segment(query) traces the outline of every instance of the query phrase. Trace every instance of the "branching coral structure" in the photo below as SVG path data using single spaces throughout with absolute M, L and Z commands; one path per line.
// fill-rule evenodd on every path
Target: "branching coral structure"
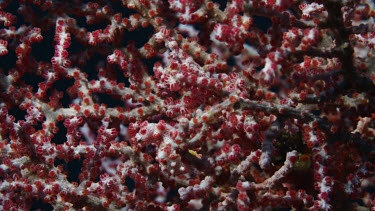
M 95 1 L 1 0 L 0 8 L 0 210 L 163 210 L 167 211 L 190 210 L 375 210 L 375 177 L 374 173 L 375 151 L 375 24 L 375 3 L 370 0 L 130 0 Z

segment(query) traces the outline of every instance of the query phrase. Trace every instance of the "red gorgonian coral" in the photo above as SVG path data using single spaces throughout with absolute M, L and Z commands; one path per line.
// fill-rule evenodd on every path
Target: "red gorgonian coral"
M 141 0 L 103 1 L 1 0 L 0 5 L 0 87 L 0 210 L 169 210 L 374 210 L 375 111 L 374 2 L 369 0 L 234 0 L 228 1 L 202 0 Z

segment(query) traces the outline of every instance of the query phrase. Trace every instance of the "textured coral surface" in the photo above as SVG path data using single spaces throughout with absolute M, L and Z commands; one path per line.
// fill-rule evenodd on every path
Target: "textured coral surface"
M 143 0 L 103 1 L 0 0 L 0 210 L 200 210 L 375 210 L 374 192 L 375 188 L 374 164 L 375 158 L 375 57 L 374 53 L 375 33 L 375 3 L 370 0 Z

